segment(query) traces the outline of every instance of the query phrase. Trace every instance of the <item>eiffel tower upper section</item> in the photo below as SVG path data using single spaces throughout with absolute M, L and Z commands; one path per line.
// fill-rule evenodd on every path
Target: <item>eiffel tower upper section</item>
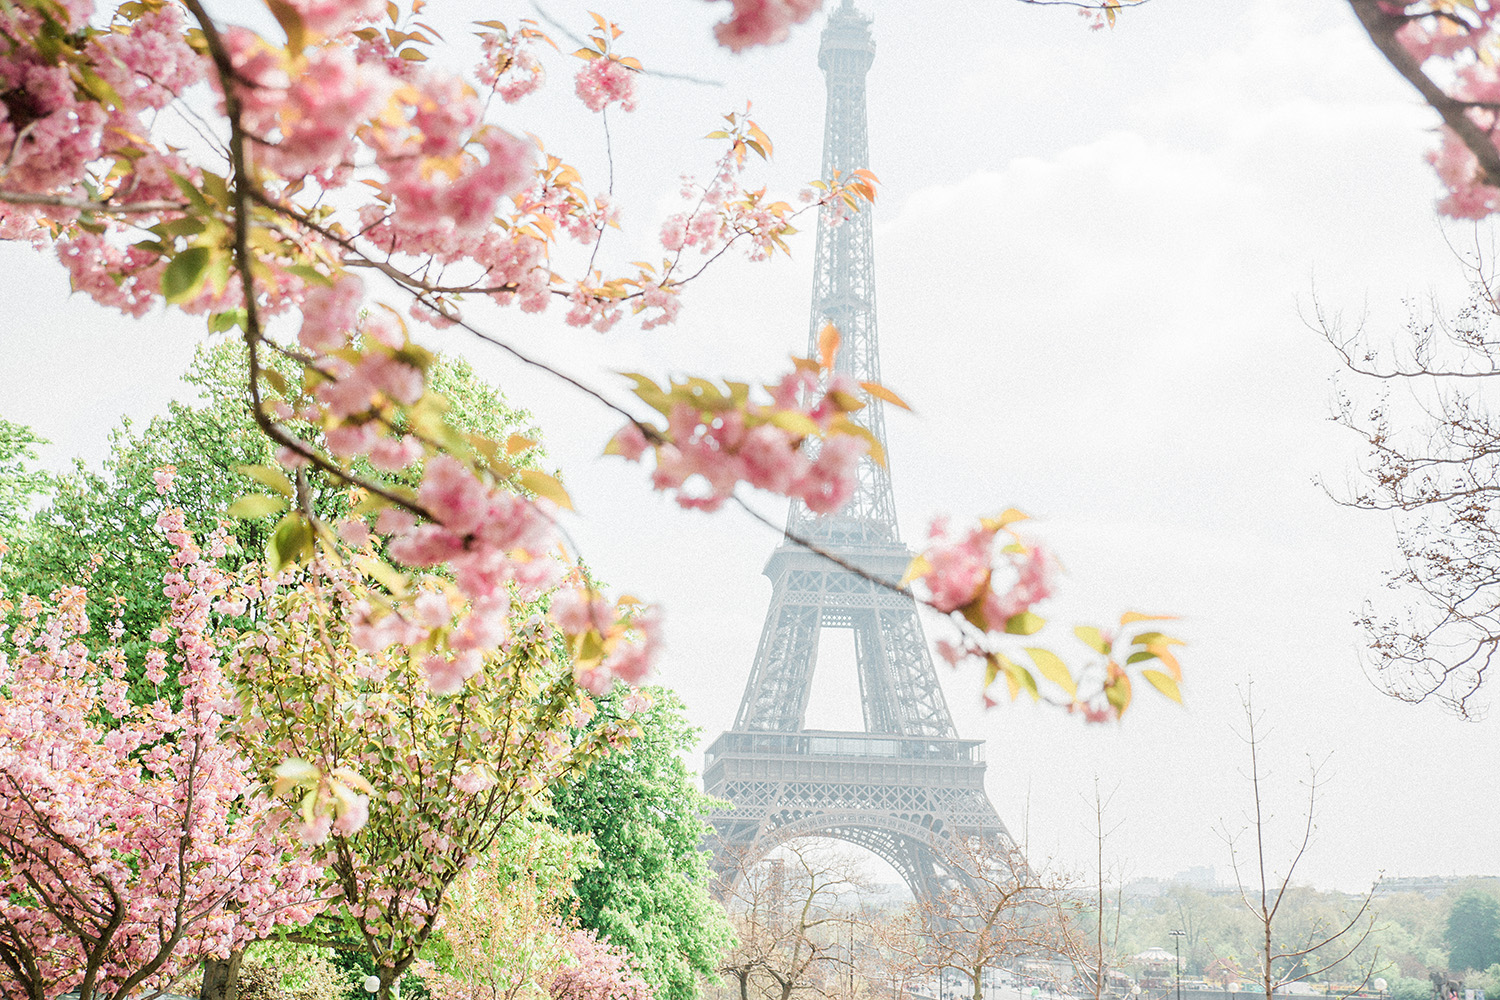
M 822 218 L 818 224 L 808 355 L 817 355 L 817 333 L 826 321 L 839 330 L 842 341 L 835 368 L 858 381 L 881 381 L 876 315 L 872 214 L 867 207 L 834 226 Z M 829 16 L 819 53 L 819 64 L 825 73 L 827 100 L 821 177 L 848 179 L 854 170 L 869 167 L 865 78 L 876 53 L 869 20 L 846 1 Z M 889 470 L 871 461 L 861 462 L 857 489 L 848 504 L 837 514 L 819 518 L 798 501 L 790 507 L 787 525 L 789 533 L 815 541 L 823 548 L 884 548 L 900 544 Z M 875 399 L 855 417 L 885 446 L 883 403 Z
M 818 516 L 794 500 L 787 516 L 787 539 L 775 550 L 765 570 L 774 587 L 772 607 L 734 728 L 742 732 L 796 732 L 804 730 L 820 630 L 828 627 L 854 630 L 865 731 L 873 733 L 953 739 L 957 735 L 932 665 L 912 598 L 851 571 L 797 543 L 798 538 L 892 584 L 901 578 L 912 554 L 900 540 L 889 469 L 867 457 L 859 463 L 857 487 L 848 503 L 837 513 Z M 808 354 L 816 354 L 819 329 L 831 322 L 841 334 L 836 370 L 860 382 L 881 380 L 876 313 L 872 214 L 867 207 L 835 223 L 823 215 L 818 222 Z M 870 20 L 845 0 L 829 17 L 818 54 L 827 92 L 823 176 L 846 178 L 869 164 L 865 79 L 876 54 Z M 885 448 L 883 404 L 875 398 L 855 416 Z

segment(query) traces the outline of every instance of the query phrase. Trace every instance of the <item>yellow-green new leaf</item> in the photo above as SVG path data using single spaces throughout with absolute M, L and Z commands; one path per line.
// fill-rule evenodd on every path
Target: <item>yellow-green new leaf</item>
M 237 465 L 236 471 L 270 488 L 283 496 L 290 498 L 294 495 L 294 488 L 289 478 L 280 470 L 270 466 Z
M 226 516 L 241 519 L 252 519 L 262 517 L 285 510 L 289 504 L 286 498 L 264 494 L 247 494 L 234 501 L 226 510 Z
M 408 576 L 381 559 L 363 555 L 354 557 L 353 563 L 360 571 L 386 588 L 389 592 L 398 597 L 406 593 L 408 582 Z
M 1132 699 L 1131 683 L 1127 675 L 1119 673 L 1103 688 L 1109 704 L 1116 709 L 1117 716 L 1122 718 Z
M 525 488 L 536 495 L 547 499 L 564 509 L 573 510 L 573 505 L 571 499 L 561 483 L 554 477 L 538 470 L 522 469 L 517 472 L 517 477 Z
M 770 418 L 770 423 L 790 433 L 804 437 L 815 436 L 819 434 L 820 428 L 811 418 L 799 412 L 787 410 L 776 410 Z
M 1120 625 L 1123 626 L 1137 622 L 1146 621 L 1164 621 L 1177 620 L 1177 616 L 1167 615 L 1151 615 L 1134 612 L 1127 612 L 1120 617 Z
M 266 556 L 268 567 L 272 573 L 278 572 L 287 566 L 297 564 L 313 552 L 313 533 L 310 526 L 300 512 L 292 511 L 280 521 L 266 547 Z
M 1005 632 L 1009 634 L 1022 635 L 1032 635 L 1046 625 L 1045 619 L 1029 611 L 1024 611 L 1010 617 L 1006 623 Z
M 1074 634 L 1082 641 L 1101 654 L 1106 655 L 1110 654 L 1111 644 L 1105 640 L 1102 633 L 1098 628 L 1091 626 L 1079 626 L 1074 628 Z
M 1039 691 L 1034 677 L 1028 670 L 1006 657 L 997 653 L 997 658 L 1005 672 L 1012 699 L 1016 697 L 1019 691 L 1023 690 L 1030 695 L 1034 702 L 1040 699 Z
M 1154 649 L 1158 647 L 1163 647 L 1175 645 L 1186 645 L 1183 641 L 1159 632 L 1152 631 L 1138 634 L 1131 638 L 1131 645 Z
M 1179 704 L 1184 703 L 1177 683 L 1171 676 L 1156 670 L 1143 670 L 1141 676 L 1166 697 Z
M 898 585 L 903 588 L 908 586 L 914 580 L 929 573 L 933 568 L 931 562 L 922 555 L 917 555 L 910 562 Z
M 266 0 L 266 5 L 283 30 L 287 38 L 287 50 L 294 54 L 299 53 L 305 48 L 307 34 L 305 24 L 298 10 L 285 0 Z
M 281 796 L 293 789 L 308 784 L 315 784 L 321 776 L 321 771 L 314 765 L 300 758 L 289 758 L 276 766 L 272 772 L 275 778 L 272 789 L 273 796 Z
M 1044 677 L 1064 690 L 1072 698 L 1076 698 L 1077 686 L 1064 661 L 1054 653 L 1047 649 L 1035 647 L 1025 647 L 1026 651 Z

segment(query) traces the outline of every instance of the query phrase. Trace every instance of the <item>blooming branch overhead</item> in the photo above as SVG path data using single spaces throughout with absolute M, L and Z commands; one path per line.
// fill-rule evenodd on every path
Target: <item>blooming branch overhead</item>
M 137 318 L 161 304 L 204 317 L 209 332 L 237 337 L 249 365 L 244 397 L 258 425 L 278 447 L 277 463 L 245 470 L 261 489 L 230 508 L 237 517 L 278 517 L 266 554 L 271 575 L 316 562 L 359 579 L 349 638 L 370 657 L 397 649 L 425 678 L 434 696 L 458 701 L 514 638 L 513 605 L 546 600 L 579 685 L 593 692 L 644 678 L 660 646 L 660 614 L 630 598 L 611 600 L 587 582 L 559 524 L 572 502 L 558 477 L 515 461 L 535 443 L 521 436 L 496 441 L 458 426 L 429 378 L 434 360 L 408 324 L 461 329 L 617 414 L 626 424 L 609 447 L 634 460 L 653 452 L 653 484 L 687 506 L 714 510 L 743 482 L 832 513 L 851 495 L 861 461 L 883 459 L 859 412 L 873 400 L 901 401 L 877 384 L 854 385 L 832 371 L 836 332 L 819 362 L 803 361 L 759 395 L 747 383 L 635 378 L 635 398 L 620 400 L 542 362 L 480 321 L 498 307 L 538 313 L 565 299 L 564 323 L 607 333 L 629 314 L 647 331 L 677 319 L 684 289 L 731 248 L 761 260 L 783 251 L 803 216 L 823 212 L 831 224 L 870 205 L 877 183 L 868 169 L 811 181 L 800 200 L 780 198 L 748 180 L 752 165 L 773 155 L 771 139 L 747 113 L 730 114 L 708 137 L 723 146 L 706 180 L 684 180 L 684 207 L 660 224 L 661 261 L 612 261 L 607 234 L 623 225 L 622 206 L 526 129 L 520 104 L 564 64 L 577 97 L 601 122 L 639 107 L 644 66 L 628 52 L 630 35 L 600 14 L 569 56 L 531 20 L 477 22 L 477 63 L 463 70 L 425 0 L 264 0 L 276 30 L 256 31 L 211 15 L 201 0 L 132 0 L 97 9 L 92 0 L 16 0 L 0 12 L 0 236 L 52 248 L 82 293 Z M 818 0 L 737 1 L 717 35 L 731 49 L 774 41 L 818 9 Z M 354 507 L 327 524 L 318 500 L 349 487 Z M 193 137 L 180 142 L 167 123 L 192 122 Z
M 1045 696 L 1037 681 L 1037 673 L 1060 692 L 1045 697 L 1091 722 L 1121 718 L 1133 699 L 1130 678 L 1125 668 L 1153 661 L 1165 670 L 1142 667 L 1140 676 L 1171 701 L 1181 703 L 1181 668 L 1171 648 L 1183 643 L 1151 627 L 1126 637 L 1125 627 L 1144 622 L 1168 621 L 1170 617 L 1128 612 L 1120 617 L 1118 631 L 1087 625 L 1074 627 L 1074 636 L 1096 656 L 1075 673 L 1055 651 L 1039 646 L 1023 647 L 1036 673 L 1004 652 L 1009 637 L 1034 635 L 1048 624 L 1033 609 L 1052 595 L 1056 563 L 1046 548 L 1026 542 L 1010 528 L 1027 517 L 1014 509 L 981 521 L 958 539 L 951 538 L 946 520 L 938 520 L 931 526 L 929 547 L 912 561 L 903 583 L 912 582 L 929 606 L 952 617 L 960 628 L 959 638 L 938 641 L 939 654 L 953 667 L 969 662 L 983 663 L 986 688 L 1002 675 L 1013 700 L 1025 691 L 1035 701 Z
M 1477 219 L 1500 211 L 1500 146 L 1496 146 L 1500 123 L 1500 73 L 1494 56 L 1500 51 L 1500 9 L 1491 0 L 1423 0 L 1409 3 L 1392 0 L 1350 0 L 1351 6 L 1378 49 L 1443 118 L 1440 148 L 1428 156 L 1447 190 L 1438 209 L 1449 217 Z

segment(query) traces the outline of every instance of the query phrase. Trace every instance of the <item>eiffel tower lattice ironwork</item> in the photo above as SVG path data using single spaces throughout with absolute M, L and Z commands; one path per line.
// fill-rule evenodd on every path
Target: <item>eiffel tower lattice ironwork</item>
M 982 741 L 959 739 L 935 673 L 915 604 L 908 595 L 880 586 L 789 540 L 797 536 L 881 579 L 899 581 L 912 555 L 899 538 L 889 471 L 867 458 L 860 466 L 857 489 L 839 513 L 819 517 L 794 500 L 787 522 L 788 539 L 774 551 L 765 570 L 774 590 L 752 671 L 732 730 L 722 734 L 706 751 L 704 778 L 707 793 L 732 802 L 734 809 L 714 814 L 716 861 L 725 865 L 732 852 L 758 857 L 792 837 L 811 835 L 837 838 L 863 846 L 894 865 L 917 895 L 931 895 L 955 872 L 945 862 L 944 842 L 954 836 L 1010 837 L 985 792 Z M 835 225 L 819 220 L 808 355 L 816 355 L 817 330 L 830 321 L 842 335 L 836 368 L 859 381 L 879 381 L 871 214 L 864 210 Z M 845 0 L 829 17 L 818 54 L 828 90 L 822 176 L 847 176 L 868 164 L 865 76 L 875 55 L 869 20 Z M 822 628 L 852 629 L 865 732 L 808 731 L 804 724 Z M 884 446 L 882 404 L 876 399 L 857 416 Z

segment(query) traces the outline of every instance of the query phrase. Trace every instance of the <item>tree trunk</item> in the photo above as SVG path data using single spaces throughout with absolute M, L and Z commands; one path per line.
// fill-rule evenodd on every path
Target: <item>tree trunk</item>
M 237 992 L 237 979 L 244 952 L 236 949 L 226 960 L 213 957 L 205 958 L 202 963 L 202 982 L 199 992 L 199 1000 L 236 1000 Z
M 393 994 L 399 975 L 394 968 L 382 965 L 377 967 L 377 975 L 379 979 L 379 986 L 377 990 L 375 1000 L 392 1000 Z

